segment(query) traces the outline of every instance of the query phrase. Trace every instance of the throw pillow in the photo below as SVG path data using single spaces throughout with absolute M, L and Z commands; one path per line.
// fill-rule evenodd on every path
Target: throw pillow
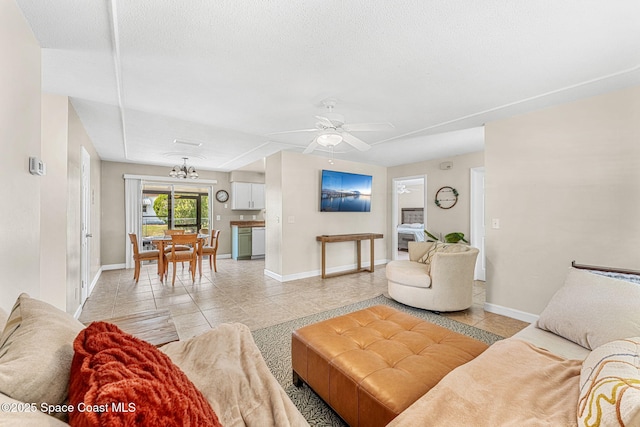
M 435 242 L 429 249 L 417 262 L 424 263 L 427 267 L 427 273 L 430 274 L 431 266 L 434 257 L 436 253 L 458 253 L 467 251 L 468 247 L 458 244 L 447 244 L 440 242 Z
M 164 427 L 183 426 L 220 426 L 219 420 L 206 399 L 187 377 L 165 354 L 149 343 L 123 332 L 115 325 L 104 322 L 95 322 L 79 333 L 74 342 L 74 353 L 69 390 L 69 403 L 75 408 L 90 408 L 90 410 L 74 411 L 69 414 L 69 424 L 77 426 L 160 426 Z
M 634 336 L 640 336 L 640 310 L 638 310 L 638 301 L 640 301 L 640 286 L 629 282 L 594 274 L 574 268 L 570 268 L 563 286 L 557 291 L 541 314 L 537 322 L 539 328 L 552 332 L 589 349 L 593 349 L 608 342 Z
M 636 337 L 607 343 L 592 351 L 583 362 L 580 378 L 580 394 L 578 404 L 578 426 L 635 426 L 640 425 L 640 337 Z
M 73 340 L 84 325 L 67 313 L 42 301 L 34 299 L 23 293 L 18 298 L 0 335 L 0 392 L 17 400 L 30 403 L 56 405 L 62 404 L 67 396 L 70 369 L 73 356 Z

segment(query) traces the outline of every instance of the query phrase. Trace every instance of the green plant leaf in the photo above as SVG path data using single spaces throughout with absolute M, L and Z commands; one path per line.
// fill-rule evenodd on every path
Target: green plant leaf
M 424 231 L 427 236 L 435 241 L 440 241 L 440 239 L 436 237 L 425 229 Z
M 454 232 L 447 234 L 445 237 L 445 242 L 448 243 L 457 243 L 460 241 L 464 241 L 462 242 L 468 243 L 464 236 L 464 233 L 458 232 Z

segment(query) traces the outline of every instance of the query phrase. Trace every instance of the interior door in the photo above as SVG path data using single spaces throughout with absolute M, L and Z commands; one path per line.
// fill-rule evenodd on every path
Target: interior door
M 79 304 L 82 305 L 88 296 L 90 279 L 90 270 L 91 248 L 90 238 L 92 237 L 90 224 L 91 212 L 90 167 L 90 156 L 84 147 L 81 147 L 81 240 L 81 279 L 79 296 L 80 298 Z
M 474 279 L 485 281 L 486 277 L 485 237 L 485 172 L 484 167 L 471 169 L 471 246 L 478 248 L 479 252 L 475 268 Z

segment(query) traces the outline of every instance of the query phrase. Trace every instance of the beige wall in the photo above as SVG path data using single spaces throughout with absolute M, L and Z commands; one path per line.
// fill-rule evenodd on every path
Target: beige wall
M 397 215 L 398 224 L 402 223 L 402 208 L 422 208 L 425 206 L 424 199 L 424 185 L 416 185 L 412 186 L 409 193 L 398 194 L 398 198 L 397 200 L 398 204 Z M 391 197 L 392 187 L 389 192 Z
M 273 200 L 278 196 L 270 194 L 278 190 L 269 186 L 272 181 L 271 173 L 281 174 L 281 182 L 282 212 L 267 206 L 266 215 L 267 237 L 268 242 L 281 231 L 282 237 L 280 250 L 266 255 L 266 264 L 271 268 L 278 268 L 281 264 L 281 271 L 270 270 L 271 274 L 285 281 L 300 277 L 306 277 L 318 274 L 321 268 L 321 256 L 320 243 L 316 241 L 316 236 L 326 234 L 342 234 L 371 232 L 384 234 L 387 221 L 386 168 L 336 159 L 334 165 L 329 165 L 327 158 L 291 152 L 282 152 L 276 155 L 280 158 L 279 163 L 273 156 L 268 159 L 266 172 L 267 186 L 267 200 Z M 320 212 L 319 205 L 320 179 L 322 169 L 327 169 L 369 175 L 373 176 L 371 212 L 367 213 L 345 212 Z M 352 242 L 330 244 L 327 253 L 327 269 L 346 269 L 356 264 L 354 245 Z M 380 262 L 386 260 L 385 239 L 378 239 L 375 243 L 375 258 Z M 368 243 L 363 243 L 363 262 L 369 263 Z
M 42 285 L 40 298 L 66 311 L 67 303 L 67 228 L 61 225 L 67 223 L 67 209 L 68 189 L 67 166 L 68 122 L 68 97 L 59 95 L 42 94 L 42 157 L 46 162 L 47 174 L 41 178 L 41 201 L 42 211 L 40 228 L 41 232 L 40 258 L 41 280 Z
M 265 237 L 266 241 L 265 262 L 265 271 L 280 275 L 283 270 L 282 249 L 283 225 L 282 221 L 283 215 L 282 202 L 283 204 L 282 191 L 283 184 L 282 179 L 282 151 L 266 158 L 265 168 L 267 172 L 265 175 L 265 218 L 266 232 Z
M 392 167 L 388 169 L 388 184 L 390 201 L 393 188 L 393 179 L 403 177 L 426 176 L 427 193 L 426 197 L 425 222 L 427 229 L 431 232 L 445 234 L 456 231 L 463 232 L 470 242 L 470 169 L 484 166 L 484 152 L 477 152 L 468 154 Z M 456 189 L 459 193 L 458 203 L 450 209 L 442 209 L 436 206 L 434 202 L 436 192 L 443 186 L 450 186 Z M 439 165 L 444 161 L 453 161 L 453 168 L 449 170 L 442 170 Z M 395 232 L 395 225 L 388 223 L 388 233 Z M 392 207 L 390 202 L 388 210 L 390 216 Z
M 35 297 L 40 297 L 40 198 L 42 181 L 41 177 L 30 175 L 28 171 L 28 156 L 41 156 L 40 125 L 41 120 L 40 47 L 23 17 L 14 0 L 0 0 L 0 87 L 0 169 L 3 183 L 0 187 L 0 195 L 4 208 L 0 210 L 0 233 L 5 244 L 0 246 L 0 270 L 3 276 L 0 286 L 0 306 L 5 310 L 10 310 L 17 296 L 24 291 Z
M 500 218 L 500 229 L 487 228 L 486 252 L 487 258 L 487 308 L 498 311 L 504 307 L 538 315 L 560 285 L 572 260 L 582 263 L 640 269 L 640 196 L 640 87 L 635 87 L 487 124 L 485 157 L 486 171 L 486 220 L 489 225 L 492 218 Z
M 69 290 L 79 286 L 79 277 L 73 274 L 79 270 L 79 255 L 77 241 L 72 241 L 73 236 L 79 236 L 79 230 L 73 230 L 75 220 L 79 215 L 79 173 L 74 172 L 79 162 L 79 145 L 85 145 L 93 156 L 93 183 L 99 186 L 100 162 L 81 124 L 66 97 L 41 93 L 40 47 L 13 0 L 0 0 L 0 62 L 6 66 L 0 67 L 0 135 L 1 145 L 0 168 L 3 172 L 3 185 L 0 189 L 0 198 L 12 208 L 0 210 L 0 231 L 11 244 L 0 250 L 0 267 L 5 275 L 0 288 L 0 308 L 9 309 L 21 291 L 46 301 L 73 314 L 79 306 L 78 301 L 68 298 Z M 28 158 L 35 155 L 46 163 L 46 176 L 35 176 L 28 173 Z M 91 277 L 98 277 L 100 265 L 99 239 L 91 263 Z M 95 223 L 99 229 L 99 191 L 96 195 Z
M 124 174 L 168 177 L 169 168 L 167 167 L 103 161 L 101 182 L 102 188 L 102 258 L 102 266 L 116 266 L 125 264 L 125 245 L 130 244 L 125 233 L 125 219 Z M 244 220 L 252 220 L 252 215 L 256 215 L 260 220 L 262 215 L 260 211 L 240 211 L 231 209 L 231 198 L 225 205 L 213 200 L 213 228 L 221 230 L 218 257 L 230 256 L 231 250 L 231 232 L 230 221 L 239 220 L 240 215 L 244 215 Z M 217 184 L 214 187 L 214 193 L 223 188 L 233 197 L 229 180 L 229 173 L 199 170 L 200 179 L 217 180 Z M 216 215 L 220 215 L 222 220 L 216 221 Z

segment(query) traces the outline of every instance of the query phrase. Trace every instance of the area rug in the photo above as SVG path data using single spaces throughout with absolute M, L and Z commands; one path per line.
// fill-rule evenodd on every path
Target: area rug
M 492 333 L 470 326 L 431 312 L 403 305 L 382 295 L 371 299 L 268 327 L 252 332 L 255 341 L 271 371 L 296 406 L 311 426 L 346 426 L 343 420 L 327 405 L 305 384 L 301 387 L 294 386 L 292 382 L 291 353 L 291 335 L 294 330 L 307 325 L 355 311 L 376 305 L 386 305 L 462 334 L 475 338 L 488 344 L 492 344 L 504 338 Z

